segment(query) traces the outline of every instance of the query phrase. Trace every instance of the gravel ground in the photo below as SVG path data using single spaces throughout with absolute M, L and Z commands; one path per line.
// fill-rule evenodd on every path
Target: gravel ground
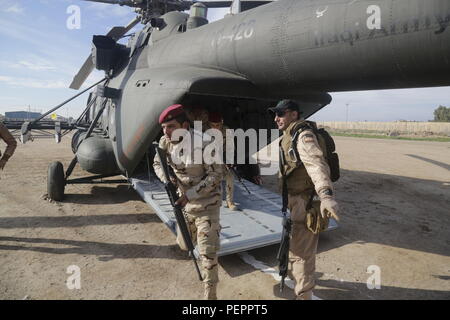
M 126 184 L 86 185 L 71 185 L 66 188 L 66 200 L 61 203 L 50 202 L 45 198 L 47 167 L 52 160 L 62 161 L 66 167 L 71 160 L 70 139 L 64 137 L 61 144 L 55 144 L 52 139 L 43 139 L 19 146 L 14 157 L 0 175 L 0 299 L 201 299 L 202 285 L 198 282 L 192 263 L 175 243 L 175 237 L 150 208 Z M 337 148 L 341 160 L 342 178 L 336 184 L 336 193 L 341 209 L 340 229 L 321 235 L 316 266 L 317 285 L 314 294 L 321 299 L 450 299 L 450 257 L 450 143 L 335 137 Z M 293 299 L 293 291 L 288 288 L 280 295 L 278 284 L 270 272 L 276 268 L 276 245 L 220 258 L 220 270 L 219 299 Z M 381 282 L 381 289 L 368 289 L 367 279 L 378 275 Z M 267 187 L 277 192 L 275 175 L 264 178 Z M 80 289 L 72 279 L 78 270 L 80 277 Z M 74 177 L 87 175 L 77 168 Z M 379 273 L 372 274 L 367 271 L 378 269 Z

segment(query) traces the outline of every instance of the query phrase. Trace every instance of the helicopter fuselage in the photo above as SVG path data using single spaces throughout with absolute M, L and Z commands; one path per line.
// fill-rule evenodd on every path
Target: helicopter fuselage
M 171 12 L 161 16 L 166 25 L 159 29 L 146 27 L 135 35 L 130 44 L 132 55 L 126 67 L 111 80 L 107 86 L 121 90 L 121 98 L 112 99 L 108 112 L 109 137 L 112 142 L 118 166 L 122 172 L 131 173 L 160 132 L 157 116 L 169 105 L 183 101 L 189 96 L 211 98 L 215 101 L 242 99 L 257 101 L 261 114 L 278 99 L 289 98 L 314 104 L 305 110 L 305 117 L 309 116 L 329 103 L 327 92 L 445 86 L 450 84 L 450 2 L 445 0 L 381 0 L 377 1 L 281 0 L 192 29 L 186 29 L 187 13 Z M 208 105 L 213 109 L 220 106 Z

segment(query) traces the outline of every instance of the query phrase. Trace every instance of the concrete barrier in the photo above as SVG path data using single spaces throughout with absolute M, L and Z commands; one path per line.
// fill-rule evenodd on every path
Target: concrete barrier
M 321 127 L 338 130 L 378 132 L 382 132 L 387 133 L 396 131 L 400 133 L 415 134 L 431 133 L 435 135 L 441 135 L 450 136 L 450 122 L 408 122 L 404 121 L 392 122 L 330 122 L 318 121 L 317 124 Z

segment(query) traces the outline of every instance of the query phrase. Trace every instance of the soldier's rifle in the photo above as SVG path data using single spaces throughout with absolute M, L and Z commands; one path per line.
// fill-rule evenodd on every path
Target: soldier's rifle
M 282 292 L 284 288 L 284 284 L 288 269 L 288 261 L 289 255 L 290 239 L 292 223 L 287 211 L 288 201 L 288 194 L 287 189 L 286 178 L 284 172 L 284 156 L 280 147 L 280 169 L 282 176 L 282 216 L 283 214 L 282 227 L 283 227 L 281 241 L 279 249 L 277 255 L 277 259 L 279 263 L 279 274 L 281 277 L 280 288 L 280 292 Z
M 230 166 L 231 167 L 227 166 L 226 165 L 227 170 L 231 171 L 232 173 L 238 180 L 248 193 L 251 194 L 251 193 L 247 187 L 242 180 L 241 176 L 237 173 L 234 167 Z
M 154 144 L 155 150 L 160 160 L 162 171 L 163 171 L 165 180 L 164 185 L 172 206 L 173 206 L 176 220 L 178 226 L 189 252 L 189 254 L 192 258 L 200 281 L 203 281 L 194 253 L 194 246 L 182 211 L 181 206 L 176 204 L 176 202 L 179 198 L 175 184 L 171 181 L 169 168 L 167 162 L 167 157 L 165 151 L 160 148 L 157 144 Z

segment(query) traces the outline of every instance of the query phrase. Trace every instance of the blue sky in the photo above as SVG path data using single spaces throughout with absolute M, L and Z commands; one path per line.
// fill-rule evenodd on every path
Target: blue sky
M 29 109 L 43 112 L 55 106 L 77 92 L 68 88 L 74 75 L 90 53 L 92 34 L 104 34 L 114 25 L 126 25 L 134 16 L 132 8 L 74 0 L 0 0 L 0 112 Z M 332 93 L 333 103 L 316 114 L 312 119 L 319 121 L 380 121 L 407 120 L 426 121 L 433 118 L 433 111 L 440 105 L 450 106 L 450 87 L 437 88 L 394 90 L 362 92 Z M 76 117 L 82 111 L 87 96 L 82 96 L 61 109 L 58 114 Z M 70 15 L 67 11 L 70 5 L 77 5 L 81 10 L 81 29 L 67 29 L 67 23 Z M 223 17 L 227 9 L 210 11 L 210 21 Z M 94 72 L 85 84 L 91 84 L 102 78 L 102 73 Z

